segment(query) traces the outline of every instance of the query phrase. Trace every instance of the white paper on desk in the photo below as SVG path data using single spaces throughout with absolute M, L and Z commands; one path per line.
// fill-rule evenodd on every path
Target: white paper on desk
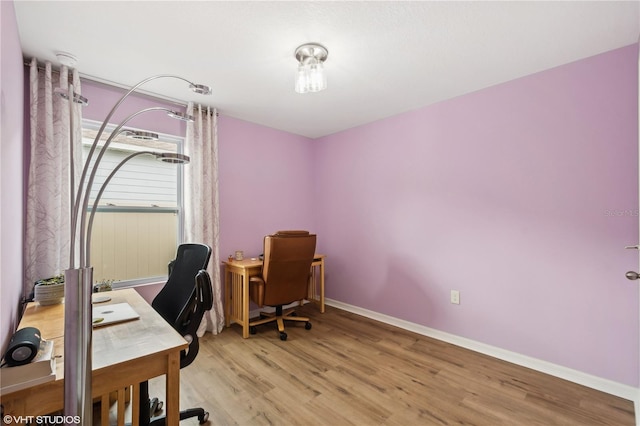
M 132 320 L 139 318 L 139 314 L 127 303 L 117 303 L 119 304 L 99 305 L 93 305 L 92 315 L 93 319 L 93 327 L 98 327 L 110 324 Z
M 56 363 L 53 354 L 53 341 L 41 340 L 40 348 L 36 356 L 30 363 L 18 366 L 10 367 L 5 367 L 0 369 L 0 384 L 1 382 L 0 394 L 4 395 L 29 387 L 55 380 L 56 376 Z

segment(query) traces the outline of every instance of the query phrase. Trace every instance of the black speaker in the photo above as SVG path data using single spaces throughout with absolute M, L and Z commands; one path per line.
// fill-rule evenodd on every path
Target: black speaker
M 5 353 L 4 360 L 8 366 L 16 366 L 26 364 L 32 361 L 37 354 L 40 346 L 41 339 L 39 330 L 34 327 L 26 327 L 17 331 L 12 337 L 9 343 L 7 351 Z

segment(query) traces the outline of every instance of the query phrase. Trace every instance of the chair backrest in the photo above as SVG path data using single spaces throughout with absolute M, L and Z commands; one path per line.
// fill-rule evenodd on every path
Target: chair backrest
M 213 299 L 212 288 L 209 274 L 204 270 L 200 270 L 195 278 L 195 295 L 190 304 L 188 304 L 180 315 L 178 322 L 180 326 L 180 330 L 178 330 L 189 343 L 188 349 L 181 351 L 180 368 L 187 366 L 195 359 L 199 350 L 199 342 L 197 332 L 201 323 L 205 312 L 211 309 L 213 305 Z
M 197 285 L 196 278 L 201 270 L 206 270 L 211 254 L 211 248 L 206 244 L 180 244 L 177 250 L 176 259 L 171 263 L 172 267 L 167 282 L 152 302 L 152 307 L 184 337 L 184 316 L 192 307 L 197 295 Z
M 316 242 L 316 235 L 305 231 L 280 231 L 273 235 L 266 236 L 264 240 L 264 259 L 262 271 L 262 277 L 265 283 L 264 292 L 264 304 L 271 306 L 283 305 L 306 298 L 307 296 L 311 265 L 315 254 Z

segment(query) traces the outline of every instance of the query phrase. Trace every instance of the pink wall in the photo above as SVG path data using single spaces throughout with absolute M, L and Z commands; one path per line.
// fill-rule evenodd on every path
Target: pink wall
M 638 386 L 639 305 L 638 285 L 625 279 L 624 273 L 638 266 L 637 254 L 623 248 L 638 241 L 638 165 L 637 44 L 320 139 L 314 144 L 317 179 L 318 230 L 327 258 L 327 294 L 330 298 L 632 386 Z M 460 290 L 461 305 L 453 305 L 448 301 L 451 289 Z
M 262 252 L 263 236 L 281 229 L 305 229 L 316 232 L 317 204 L 314 200 L 313 183 L 315 178 L 313 171 L 312 140 L 230 117 L 220 116 L 218 121 L 220 206 L 220 256 L 225 257 L 237 250 L 243 250 L 246 256 L 256 256 Z
M 1 196 L 0 207 L 0 233 L 2 237 L 0 244 L 0 349 L 4 352 L 9 339 L 17 326 L 20 299 L 22 295 L 23 263 L 23 162 L 23 125 L 24 89 L 22 56 L 13 2 L 1 1 L 0 6 L 0 38 L 1 42 L 0 55 L 0 126 L 1 130 L 0 153 L 0 192 Z

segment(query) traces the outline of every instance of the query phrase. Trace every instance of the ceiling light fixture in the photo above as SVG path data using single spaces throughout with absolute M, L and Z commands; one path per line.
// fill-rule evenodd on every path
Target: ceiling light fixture
M 295 86 L 296 93 L 318 92 L 327 88 L 327 82 L 323 64 L 328 56 L 328 51 L 324 46 L 314 43 L 300 45 L 295 51 L 295 57 L 299 63 L 296 75 Z

